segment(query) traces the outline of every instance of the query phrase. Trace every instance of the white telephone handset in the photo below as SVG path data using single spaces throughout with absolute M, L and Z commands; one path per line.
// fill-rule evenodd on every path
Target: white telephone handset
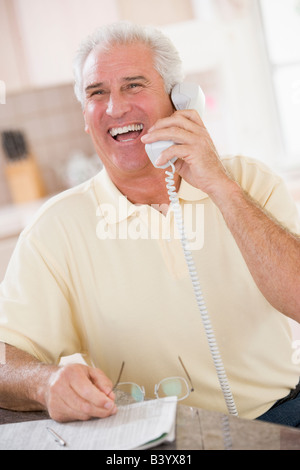
M 201 289 L 191 251 L 188 247 L 188 242 L 185 235 L 181 208 L 174 184 L 175 162 L 177 158 L 175 157 L 169 161 L 166 165 L 158 167 L 154 163 L 160 155 L 162 151 L 175 144 L 171 141 L 159 141 L 151 144 L 146 144 L 145 149 L 151 161 L 156 168 L 168 168 L 165 172 L 167 177 L 166 180 L 169 198 L 174 214 L 181 240 L 181 242 L 194 291 L 197 304 L 200 312 L 211 353 L 219 381 L 229 413 L 237 416 L 238 415 L 234 400 L 229 386 L 226 374 L 218 348 Z M 171 96 L 174 105 L 177 110 L 186 109 L 196 109 L 202 119 L 205 103 L 205 98 L 201 88 L 197 85 L 189 83 L 176 84 L 172 91 Z
M 177 110 L 190 109 L 195 109 L 199 114 L 201 118 L 203 117 L 205 105 L 205 98 L 204 94 L 199 85 L 192 83 L 184 82 L 175 85 L 171 93 L 171 98 L 174 105 Z M 170 164 L 170 162 L 164 165 L 159 167 L 155 165 L 156 160 L 157 160 L 161 153 L 169 147 L 175 144 L 173 141 L 158 141 L 151 144 L 146 144 L 145 149 L 151 161 L 156 168 L 166 169 Z M 175 157 L 171 161 L 173 164 L 177 158 Z

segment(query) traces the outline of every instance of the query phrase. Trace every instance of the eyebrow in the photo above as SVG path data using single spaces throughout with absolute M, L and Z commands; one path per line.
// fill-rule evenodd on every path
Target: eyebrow
M 99 83 L 92 84 L 87 86 L 85 89 L 86 92 L 92 89 L 98 88 L 102 86 L 103 86 L 103 82 L 99 82 Z
M 126 82 L 130 82 L 139 80 L 145 82 L 145 83 L 149 83 L 149 80 L 145 77 L 141 75 L 136 75 L 138 76 L 131 76 L 122 78 L 122 81 Z M 106 83 L 104 82 L 99 82 L 89 85 L 85 88 L 85 92 L 87 93 L 89 91 L 95 89 L 100 88 Z
M 149 82 L 149 80 L 145 77 L 141 75 L 137 75 L 139 76 L 134 76 L 124 77 L 124 79 L 123 80 L 127 82 L 131 81 L 140 80 L 145 82 Z

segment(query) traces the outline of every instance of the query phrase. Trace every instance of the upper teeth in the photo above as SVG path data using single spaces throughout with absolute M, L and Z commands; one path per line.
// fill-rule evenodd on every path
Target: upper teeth
M 141 124 L 135 124 L 127 126 L 120 128 L 113 128 L 109 130 L 110 133 L 112 137 L 113 137 L 119 134 L 123 134 L 128 132 L 131 131 L 138 131 L 143 129 L 143 125 Z

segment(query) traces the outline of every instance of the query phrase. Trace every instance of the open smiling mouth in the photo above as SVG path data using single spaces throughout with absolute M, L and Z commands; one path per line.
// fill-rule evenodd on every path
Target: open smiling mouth
M 110 135 L 118 142 L 128 142 L 136 140 L 139 137 L 143 130 L 143 124 L 133 124 L 127 126 L 116 128 L 111 128 L 109 131 Z

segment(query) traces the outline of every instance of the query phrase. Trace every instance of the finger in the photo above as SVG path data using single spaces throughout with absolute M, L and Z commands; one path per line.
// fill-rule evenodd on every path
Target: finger
M 183 110 L 178 110 L 172 115 L 175 116 L 182 116 L 191 121 L 198 124 L 203 124 L 203 121 L 198 111 L 194 109 L 185 109 Z
M 76 384 L 70 384 L 70 392 L 68 402 L 67 404 L 72 413 L 76 416 L 76 419 L 85 420 L 92 418 L 92 417 L 103 418 L 115 413 L 117 410 L 114 401 L 110 399 L 102 392 L 100 392 L 90 381 L 89 385 L 83 383 L 83 387 L 77 388 L 77 381 Z
M 196 129 L 199 125 L 203 127 L 203 122 L 199 114 L 194 110 L 180 110 L 182 111 L 177 111 L 173 114 L 171 116 L 160 119 L 147 131 L 150 133 L 154 130 L 167 127 L 173 127 L 173 126 L 192 131 Z
M 98 389 L 114 400 L 115 396 L 113 392 L 113 384 L 111 380 L 104 374 L 104 372 L 99 369 L 95 368 L 93 368 L 89 370 L 91 380 Z
M 169 147 L 167 150 L 163 151 L 155 163 L 158 166 L 162 166 L 175 157 L 179 159 L 188 163 L 190 163 L 190 160 L 193 159 L 192 153 L 190 147 L 187 145 L 176 145 Z M 178 165 L 178 162 L 179 161 L 175 162 L 175 166 L 177 169 Z
M 49 407 L 55 415 L 65 414 L 77 419 L 87 419 L 91 417 L 105 417 L 116 412 L 114 401 L 98 388 L 93 382 L 91 375 L 95 378 L 94 369 L 85 365 L 73 364 L 61 368 L 54 376 L 51 382 L 50 387 Z M 103 373 L 99 372 L 95 375 L 101 376 L 109 384 L 110 382 Z M 64 404 L 66 409 L 62 410 Z
M 74 395 L 72 400 L 69 406 L 76 415 L 77 413 L 77 419 L 86 420 L 92 418 L 104 418 L 116 413 L 117 412 L 117 408 L 115 404 L 112 400 L 108 401 L 107 399 L 102 400 L 99 396 L 99 401 L 93 402 L 87 400 L 80 396 L 74 391 Z
M 54 396 L 52 400 L 53 404 L 50 401 L 49 411 L 48 409 L 51 418 L 57 421 L 62 422 L 77 420 L 85 421 L 93 417 L 104 418 L 114 413 L 118 410 L 114 409 L 109 410 L 103 409 L 99 409 L 81 398 L 71 387 L 67 390 L 65 390 L 63 396 Z
M 158 121 L 153 127 L 148 130 L 148 133 L 141 137 L 141 141 L 145 144 L 149 144 L 158 141 L 172 141 L 178 144 L 184 144 L 193 143 L 197 139 L 207 134 L 207 131 L 204 125 L 190 121 L 181 116 L 178 118 L 165 118 Z
M 191 140 L 186 144 L 182 144 L 172 145 L 162 152 L 155 164 L 159 166 L 163 165 L 175 157 L 181 160 L 190 165 L 197 161 L 197 165 L 208 163 L 208 160 L 211 162 L 219 159 L 217 152 L 211 140 L 206 134 L 201 135 L 201 141 L 198 139 Z M 179 165 L 175 165 L 176 168 Z
M 150 144 L 154 142 L 161 141 L 172 141 L 176 144 L 186 144 L 194 142 L 195 139 L 200 137 L 192 132 L 175 127 L 165 128 L 156 130 L 144 135 L 142 138 L 142 142 L 145 144 Z
M 109 394 L 112 388 L 112 384 L 109 380 L 101 371 L 91 368 L 87 368 L 79 375 L 74 376 L 72 380 L 70 381 L 70 385 L 76 394 L 85 401 L 91 405 L 98 409 L 104 409 L 108 410 L 113 407 L 114 401 L 101 389 L 102 385 L 103 387 Z
M 77 394 L 70 386 L 69 384 L 64 381 L 60 380 L 55 380 L 51 386 L 49 390 L 47 402 L 47 407 L 50 417 L 55 420 L 59 422 L 64 422 L 74 420 L 84 420 L 89 419 L 85 412 L 81 410 L 82 406 L 82 400 Z

